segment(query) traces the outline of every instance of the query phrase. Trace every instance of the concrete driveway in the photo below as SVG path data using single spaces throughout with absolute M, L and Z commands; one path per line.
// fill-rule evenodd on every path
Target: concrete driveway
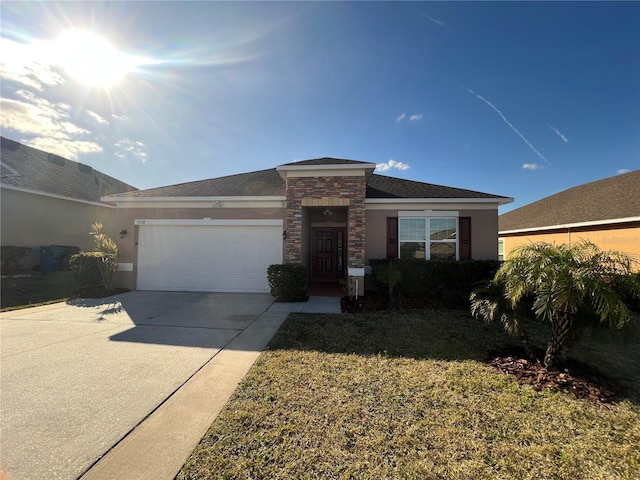
M 0 327 L 2 359 L 0 405 L 1 412 L 0 449 L 1 468 L 13 480 L 30 479 L 77 478 L 256 320 L 274 301 L 268 294 L 241 294 L 130 292 L 125 294 L 100 300 L 85 300 L 0 314 Z

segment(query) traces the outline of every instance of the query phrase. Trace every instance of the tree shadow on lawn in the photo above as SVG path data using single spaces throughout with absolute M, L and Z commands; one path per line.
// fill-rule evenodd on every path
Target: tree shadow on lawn
M 331 354 L 384 355 L 390 357 L 452 361 L 474 360 L 485 363 L 495 363 L 495 359 L 513 355 L 517 358 L 526 358 L 517 340 L 507 335 L 500 324 L 489 324 L 472 318 L 468 312 L 461 310 L 425 310 L 411 313 L 389 312 L 335 315 L 321 314 L 290 314 L 266 348 L 270 350 L 290 350 L 317 351 Z M 614 391 L 616 399 L 628 399 L 636 404 L 640 403 L 640 376 L 635 368 L 640 362 L 640 350 L 637 342 L 616 342 L 590 341 L 586 339 L 576 348 L 566 366 L 577 382 L 565 386 L 567 376 L 563 371 L 558 380 L 558 372 L 552 372 L 544 378 L 540 376 L 538 384 L 549 387 L 552 383 L 559 388 L 575 390 L 575 383 L 590 383 L 603 389 L 603 398 L 595 401 L 609 401 L 606 391 Z M 542 350 L 546 337 L 546 325 L 541 325 L 532 332 L 532 340 Z M 545 369 L 529 365 L 532 371 L 528 379 L 544 374 Z M 637 331 L 632 331 L 634 338 L 640 338 Z

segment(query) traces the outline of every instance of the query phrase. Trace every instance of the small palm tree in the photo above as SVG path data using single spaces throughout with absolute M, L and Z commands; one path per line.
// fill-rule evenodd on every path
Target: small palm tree
M 544 364 L 549 367 L 564 361 L 571 345 L 572 336 L 580 323 L 595 317 L 599 323 L 611 328 L 620 328 L 631 319 L 631 313 L 624 299 L 629 293 L 632 298 L 640 297 L 640 283 L 637 275 L 633 275 L 634 261 L 622 252 L 602 251 L 592 243 L 584 241 L 573 245 L 540 243 L 522 246 L 515 250 L 498 271 L 493 281 L 495 288 L 503 289 L 503 299 L 498 300 L 480 295 L 472 298 L 472 312 L 476 317 L 491 321 L 500 318 L 507 329 L 518 333 L 521 328 L 524 332 L 524 319 L 521 308 L 528 297 L 533 299 L 531 310 L 536 319 L 550 322 L 551 334 L 544 357 Z
M 502 282 L 492 281 L 485 286 L 477 289 L 473 291 L 470 297 L 471 303 L 471 312 L 474 317 L 488 322 L 499 321 L 502 323 L 504 328 L 510 335 L 518 337 L 528 357 L 534 359 L 535 355 L 534 351 L 529 341 L 525 328 L 525 321 L 532 316 L 529 311 L 530 302 L 520 302 L 514 307 L 508 299 L 504 296 L 505 287 Z
M 110 291 L 114 290 L 114 280 L 115 274 L 118 268 L 117 260 L 118 252 L 117 246 L 111 238 L 102 232 L 103 225 L 100 223 L 95 223 L 91 225 L 91 230 L 90 234 L 94 237 L 94 242 L 96 250 L 102 254 L 98 261 L 98 266 L 105 290 Z

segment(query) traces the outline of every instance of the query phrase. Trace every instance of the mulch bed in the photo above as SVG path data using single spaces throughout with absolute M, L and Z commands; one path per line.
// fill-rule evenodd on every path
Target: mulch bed
M 537 360 L 530 360 L 516 356 L 495 356 L 488 362 L 501 373 L 514 375 L 520 383 L 532 385 L 538 391 L 544 388 L 559 391 L 568 391 L 578 398 L 604 404 L 616 402 L 616 395 L 611 387 L 600 384 L 607 382 L 603 379 L 591 380 L 580 374 L 573 375 L 565 371 L 548 369 Z
M 345 296 L 341 298 L 341 304 L 342 312 L 347 313 L 364 313 L 385 310 L 388 308 L 387 303 L 383 298 L 377 295 L 367 294 L 358 298 Z
M 355 299 L 355 297 L 342 297 L 341 302 L 342 312 L 349 313 L 364 313 L 388 310 L 389 306 L 387 299 L 380 295 L 371 292 Z M 438 305 L 430 301 L 420 298 L 400 298 L 396 307 L 400 310 L 417 310 L 429 308 L 438 308 Z
M 77 291 L 75 295 L 78 298 L 102 298 L 114 295 L 128 292 L 130 290 L 126 288 L 115 288 L 111 290 L 107 290 L 102 287 L 94 287 L 90 288 L 84 288 Z

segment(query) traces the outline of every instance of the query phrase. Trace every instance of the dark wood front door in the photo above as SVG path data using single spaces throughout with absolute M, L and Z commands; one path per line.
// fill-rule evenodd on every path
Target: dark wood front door
M 313 279 L 336 279 L 344 277 L 345 228 L 312 228 L 312 270 L 311 274 Z

